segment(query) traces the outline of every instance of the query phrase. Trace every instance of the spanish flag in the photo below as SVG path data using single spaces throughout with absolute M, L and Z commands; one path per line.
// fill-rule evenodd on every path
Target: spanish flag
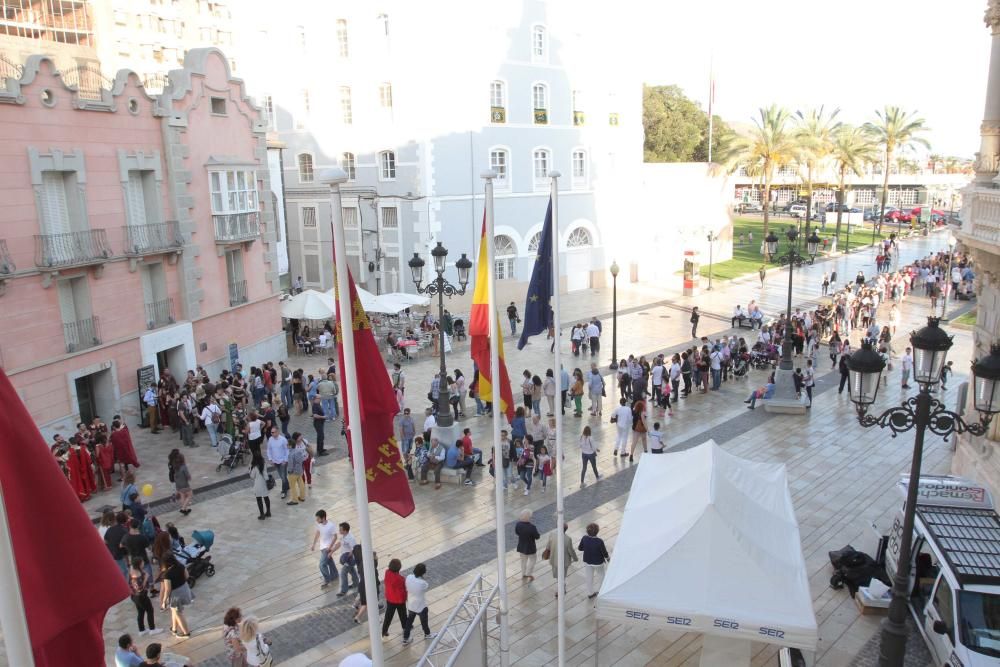
M 470 318 L 469 334 L 471 338 L 471 356 L 478 368 L 479 376 L 478 384 L 480 399 L 489 402 L 493 402 L 493 395 L 490 359 L 489 314 L 490 303 L 488 284 L 488 272 L 490 268 L 487 256 L 487 244 L 485 212 L 481 238 L 475 287 Z M 513 396 L 508 373 L 506 369 L 502 329 L 498 326 L 500 389 L 500 408 L 505 414 L 509 423 L 514 417 Z

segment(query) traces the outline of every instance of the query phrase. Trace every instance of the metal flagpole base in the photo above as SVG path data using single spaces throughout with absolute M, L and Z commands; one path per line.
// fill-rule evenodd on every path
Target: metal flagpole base
M 432 438 L 437 438 L 440 443 L 449 446 L 455 443 L 458 438 L 458 434 L 461 432 L 458 426 L 454 424 L 450 426 L 434 426 L 431 431 Z
M 773 398 L 761 401 L 767 413 L 796 414 L 801 415 L 807 412 L 806 406 L 796 395 L 792 370 L 777 369 L 775 373 L 775 393 Z

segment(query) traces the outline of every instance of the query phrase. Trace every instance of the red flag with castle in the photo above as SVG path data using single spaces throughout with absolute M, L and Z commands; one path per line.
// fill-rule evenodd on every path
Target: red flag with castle
M 394 429 L 394 417 L 399 411 L 392 384 L 374 337 L 369 319 L 361 304 L 353 278 L 348 266 L 348 284 L 352 312 L 345 317 L 340 313 L 339 286 L 334 282 L 337 305 L 337 334 L 341 392 L 349 452 L 353 451 L 350 434 L 348 403 L 356 397 L 348 395 L 345 376 L 344 351 L 342 342 L 346 324 L 351 325 L 346 335 L 353 335 L 359 406 L 363 443 L 364 463 L 366 470 L 368 499 L 403 517 L 412 513 L 415 507 Z

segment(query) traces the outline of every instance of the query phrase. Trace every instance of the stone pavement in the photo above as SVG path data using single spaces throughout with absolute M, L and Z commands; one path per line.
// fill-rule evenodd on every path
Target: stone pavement
M 730 381 L 720 392 L 686 399 L 672 418 L 664 418 L 668 446 L 688 446 L 713 437 L 736 455 L 787 464 L 820 626 L 819 665 L 849 665 L 877 631 L 878 619 L 860 616 L 845 592 L 829 590 L 826 552 L 849 542 L 869 551 L 874 548 L 871 520 L 884 526 L 898 502 L 891 483 L 908 465 L 912 435 L 895 438 L 857 426 L 847 397 L 832 392 L 837 376 L 821 376 L 812 415 L 787 417 L 747 411 L 740 401 L 764 379 L 761 371 L 748 380 Z M 305 505 L 292 508 L 276 502 L 274 522 L 259 522 L 246 482 L 221 486 L 209 494 L 198 493 L 192 516 L 183 519 L 168 505 L 157 509 L 161 519 L 175 521 L 186 536 L 192 528 L 209 528 L 218 534 L 212 553 L 218 575 L 198 581 L 188 619 L 196 634 L 187 641 L 162 640 L 200 664 L 221 664 L 220 621 L 225 609 L 234 604 L 263 619 L 265 629 L 274 639 L 281 665 L 336 664 L 337 657 L 367 647 L 367 630 L 350 622 L 350 604 L 319 589 L 315 555 L 308 552 L 314 510 L 323 506 L 336 521 L 354 518 L 353 479 L 345 460 L 324 464 Z M 440 627 L 460 593 L 478 571 L 495 580 L 492 486 L 413 487 L 418 510 L 405 521 L 373 505 L 372 528 L 383 569 L 389 557 L 401 558 L 407 570 L 420 560 L 428 564 L 432 628 Z M 757 298 L 769 314 L 784 304 L 784 282 L 771 276 L 762 294 L 758 282 L 726 284 L 693 300 L 647 284 L 619 292 L 619 355 L 687 346 L 690 332 L 684 307 L 694 302 L 710 313 L 728 314 L 733 304 Z M 577 568 L 568 579 L 568 664 L 696 664 L 700 645 L 697 636 L 641 631 L 606 622 L 596 628 Z M 597 520 L 612 551 L 631 478 L 629 465 L 611 457 L 612 426 L 568 417 L 562 443 L 574 453 L 581 420 L 591 424 L 601 449 L 602 482 L 578 488 L 578 456 L 569 453 L 564 466 L 570 534 L 578 537 L 586 523 Z M 555 653 L 554 585 L 543 563 L 533 584 L 519 584 L 517 557 L 509 550 L 506 565 L 511 590 L 512 662 L 519 665 L 550 664 Z M 529 497 L 508 491 L 507 520 L 511 522 L 523 508 L 534 509 L 540 528 L 552 528 L 554 488 L 541 492 L 536 483 Z M 563 298 L 568 322 L 608 310 L 609 294 L 600 291 Z M 507 360 L 513 377 L 523 368 L 542 370 L 548 366 L 547 344 L 540 339 L 523 350 L 507 349 Z M 133 607 L 126 601 L 109 612 L 104 631 L 110 649 L 119 632 L 135 631 Z M 830 263 L 796 270 L 796 301 L 805 302 L 819 295 L 819 278 Z M 387 665 L 413 664 L 424 644 L 402 647 L 396 627 L 386 642 Z M 438 360 L 426 357 L 407 365 L 410 386 L 422 396 Z M 952 456 L 948 444 L 928 439 L 926 470 L 946 472 Z M 871 257 L 861 253 L 836 260 L 840 276 L 854 275 L 858 266 L 871 267 Z M 927 304 L 921 297 L 904 304 L 904 325 L 919 327 Z M 165 457 L 166 445 L 136 434 L 141 459 Z M 920 257 L 939 246 L 937 238 L 904 245 L 903 253 Z M 489 440 L 489 420 L 466 418 L 480 447 Z M 776 664 L 774 648 L 755 644 L 754 664 Z M 457 344 L 448 368 L 470 366 L 466 343 Z M 963 360 L 971 351 L 967 333 L 958 333 L 952 359 Z M 886 405 L 900 398 L 897 374 L 879 400 Z M 728 331 L 728 322 L 704 318 L 708 335 Z M 213 465 L 207 460 L 195 477 L 215 481 Z M 143 470 L 144 479 L 156 478 L 155 464 Z M 600 632 L 600 656 L 595 655 L 594 631 Z M 949 392 L 950 399 L 961 379 L 956 377 Z M 158 489 L 167 490 L 164 471 Z M 161 627 L 167 615 L 156 614 Z M 514 544 L 508 527 L 508 548 Z

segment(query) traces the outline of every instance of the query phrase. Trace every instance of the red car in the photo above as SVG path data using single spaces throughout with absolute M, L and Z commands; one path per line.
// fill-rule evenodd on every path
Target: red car
M 911 211 L 906 211 L 897 209 L 888 212 L 885 216 L 885 221 L 899 223 L 909 223 L 912 218 Z M 915 209 L 919 213 L 919 209 Z
M 932 221 L 942 220 L 947 218 L 947 214 L 937 209 L 931 209 L 931 217 Z M 919 220 L 921 213 L 922 207 L 915 207 L 909 211 L 909 215 L 912 219 Z

